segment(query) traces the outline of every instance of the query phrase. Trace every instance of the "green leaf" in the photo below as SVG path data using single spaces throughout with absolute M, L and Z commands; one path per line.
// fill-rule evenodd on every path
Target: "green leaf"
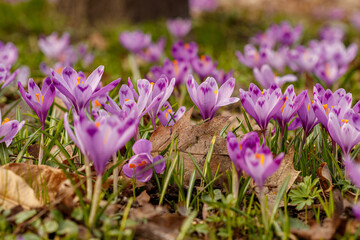
M 28 211 L 23 211 L 19 213 L 15 216 L 15 220 L 16 224 L 19 224 L 24 222 L 32 217 L 37 213 L 36 210 L 30 210 Z

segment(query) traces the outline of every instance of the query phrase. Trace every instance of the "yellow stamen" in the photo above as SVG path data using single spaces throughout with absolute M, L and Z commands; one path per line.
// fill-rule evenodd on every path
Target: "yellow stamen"
M 60 67 L 59 68 L 58 67 L 56 71 L 58 74 L 62 74 L 63 69 L 64 68 Z
M 261 91 L 262 95 L 264 95 L 264 91 Z
M 166 117 L 167 119 L 169 115 L 167 114 L 169 113 L 166 113 Z
M 262 166 L 263 164 L 264 166 L 265 155 L 264 154 L 260 154 L 256 153 L 255 156 L 255 158 L 259 160 Z
M 216 97 L 217 94 L 219 89 L 217 88 L 215 92 L 214 91 Z
M 347 119 L 342 119 L 341 122 L 345 123 L 343 124 L 348 123 L 349 120 Z
M 78 82 L 75 82 L 75 86 L 76 86 L 80 83 L 81 77 L 77 77 L 76 81 Z
M 171 113 L 171 109 L 168 109 L 168 113 L 172 114 Z
M 95 100 L 94 102 L 96 106 L 101 107 L 101 105 L 98 100 Z
M 308 105 L 307 112 L 310 110 L 310 102 Z
M 41 102 L 40 99 L 40 94 L 35 94 L 36 96 L 37 102 L 42 106 L 44 98 L 45 97 L 41 95 Z
M 243 145 L 239 144 L 239 149 L 242 150 L 242 146 Z
M 96 122 L 95 125 L 98 129 L 100 126 L 100 122 Z
M 149 83 L 153 86 L 154 86 L 154 82 Z
M 123 100 L 126 102 L 130 100 L 128 99 Z
M 284 109 L 286 106 L 286 104 L 288 97 L 287 95 L 286 98 L 284 102 L 284 106 L 282 107 L 281 108 L 281 112 L 282 114 Z
M 9 122 L 9 118 L 5 118 L 1 124 L 1 126 L 6 123 Z
M 327 104 L 324 104 L 323 107 L 325 111 L 326 114 L 327 112 Z

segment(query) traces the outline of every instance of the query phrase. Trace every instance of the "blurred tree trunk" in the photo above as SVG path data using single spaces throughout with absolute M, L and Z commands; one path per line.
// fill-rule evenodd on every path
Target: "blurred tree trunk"
M 171 18 L 180 17 L 184 18 L 189 17 L 189 11 L 188 0 L 101 0 L 103 1 L 95 0 L 60 0 L 57 8 L 67 16 L 70 24 L 76 26 L 84 24 L 88 24 L 92 25 L 98 23 L 116 23 L 125 20 L 133 22 L 138 22 L 150 20 L 155 20 L 161 18 Z

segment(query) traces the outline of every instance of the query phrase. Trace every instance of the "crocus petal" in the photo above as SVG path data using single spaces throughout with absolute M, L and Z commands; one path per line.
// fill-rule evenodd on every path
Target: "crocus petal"
M 155 172 L 159 174 L 160 173 L 164 172 L 164 171 L 166 167 L 166 161 L 163 160 L 166 160 L 162 157 L 164 156 L 158 155 L 160 156 L 156 156 L 153 160 L 154 163 L 155 165 L 156 163 L 155 167 L 154 165 Z M 159 163 L 157 164 L 156 165 L 157 162 L 161 161 L 163 161 Z
M 141 140 L 136 141 L 132 148 L 134 153 L 137 154 L 146 153 L 150 153 L 152 148 L 152 144 L 149 140 L 143 139 L 139 139 Z

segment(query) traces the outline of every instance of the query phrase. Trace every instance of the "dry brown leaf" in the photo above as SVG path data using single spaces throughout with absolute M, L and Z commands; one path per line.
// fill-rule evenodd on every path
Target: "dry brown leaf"
M 301 171 L 294 170 L 293 161 L 295 150 L 292 148 L 288 150 L 288 151 L 284 157 L 278 170 L 271 176 L 267 179 L 264 185 L 264 189 L 263 190 L 265 195 L 267 195 L 268 199 L 268 204 L 271 209 L 273 205 L 274 205 L 276 197 L 277 194 L 282 184 L 289 175 L 290 175 L 290 179 L 287 187 L 286 192 L 290 189 L 293 184 L 298 177 L 298 176 Z M 259 188 L 255 188 L 255 191 L 258 198 L 260 197 L 260 193 Z M 282 207 L 283 205 L 283 200 L 282 200 L 279 206 Z
M 324 193 L 327 193 L 331 191 L 333 187 L 331 174 L 330 173 L 327 163 L 324 162 L 320 164 L 320 166 L 317 171 L 321 188 Z
M 89 40 L 92 47 L 93 45 L 93 47 L 103 51 L 104 50 L 107 48 L 107 44 L 106 40 L 100 32 L 94 32 L 90 35 Z
M 33 208 L 41 207 L 42 205 L 40 201 L 37 198 L 33 189 L 27 184 L 25 180 L 13 172 L 2 168 L 0 168 L 0 204 L 3 208 L 8 209 L 12 208 L 18 205 L 20 205 L 26 210 Z
M 2 166 L 0 169 L 5 169 L 10 170 L 25 180 L 31 187 L 35 192 L 38 198 L 42 203 L 51 202 L 57 199 L 61 199 L 67 206 L 71 206 L 75 196 L 75 191 L 73 186 L 65 173 L 60 169 L 56 169 L 49 166 L 43 165 L 35 165 L 24 163 L 13 163 Z M 79 182 L 77 175 L 72 175 L 75 182 Z
M 213 175 L 220 164 L 219 173 L 224 173 L 232 167 L 231 161 L 228 155 L 226 144 L 226 139 L 219 136 L 221 130 L 229 121 L 230 116 L 218 116 L 209 121 L 199 125 L 192 125 L 190 119 L 193 109 L 193 108 L 186 112 L 182 118 L 171 127 L 167 127 L 159 126 L 153 134 L 150 139 L 153 145 L 152 153 L 156 155 L 168 146 L 173 138 L 178 137 L 178 144 L 177 146 L 180 153 L 184 160 L 185 172 L 185 180 L 188 181 L 194 168 L 194 164 L 187 152 L 188 152 L 192 155 L 199 166 L 203 166 L 213 137 L 215 133 L 217 137 L 210 165 Z M 222 179 L 227 179 L 224 174 Z
M 150 197 L 147 193 L 146 191 L 147 190 L 143 191 L 140 195 L 136 197 L 136 199 L 140 206 L 142 206 L 148 203 L 149 203 L 150 199 Z

